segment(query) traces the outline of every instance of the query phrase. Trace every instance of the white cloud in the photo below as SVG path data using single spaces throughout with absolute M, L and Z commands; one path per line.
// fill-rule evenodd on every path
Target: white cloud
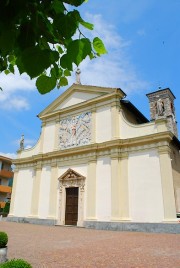
M 3 73 L 0 74 L 0 86 L 3 90 L 4 91 L 0 91 L 0 105 L 1 109 L 10 110 L 25 110 L 29 109 L 29 104 L 27 98 L 23 97 L 22 98 L 22 93 L 31 92 L 35 89 L 35 81 L 30 79 L 27 75 L 24 74 L 20 75 L 16 68 L 15 74 L 10 74 L 6 75 Z
M 28 110 L 29 108 L 29 104 L 27 100 L 27 99 L 20 97 L 12 96 L 8 96 L 6 100 L 8 102 L 4 102 L 1 104 L 1 108 L 2 108 L 6 110 L 14 110 L 12 109 L 21 110 Z
M 86 19 L 91 22 L 95 25 L 95 29 L 92 33 L 92 39 L 95 35 L 100 37 L 104 42 L 106 47 L 108 51 L 108 54 L 101 56 L 101 57 L 91 61 L 87 59 L 81 64 L 80 68 L 82 72 L 81 77 L 81 83 L 84 84 L 103 86 L 112 87 L 119 87 L 123 89 L 128 94 L 134 91 L 140 91 L 146 89 L 148 86 L 148 82 L 140 78 L 136 71 L 135 67 L 132 63 L 128 54 L 131 48 L 131 40 L 126 40 L 118 33 L 116 28 L 104 21 L 101 15 L 86 14 Z
M 3 156 L 14 159 L 15 158 L 18 156 L 14 153 L 6 153 L 0 152 L 0 155 Z

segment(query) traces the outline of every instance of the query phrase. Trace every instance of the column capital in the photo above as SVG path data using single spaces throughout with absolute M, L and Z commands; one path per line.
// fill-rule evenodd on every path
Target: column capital
M 167 145 L 162 145 L 164 146 L 160 146 L 158 149 L 158 153 L 161 154 L 168 154 L 168 156 L 171 152 L 171 150 L 169 146 Z

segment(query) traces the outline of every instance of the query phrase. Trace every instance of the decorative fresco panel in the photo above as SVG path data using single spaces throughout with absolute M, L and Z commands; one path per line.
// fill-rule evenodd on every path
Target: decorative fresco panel
M 59 139 L 59 143 L 60 149 L 66 149 L 72 147 L 80 146 L 88 144 L 91 142 L 91 122 L 92 116 L 91 112 L 87 112 L 74 116 L 65 118 L 65 119 L 60 120 Z

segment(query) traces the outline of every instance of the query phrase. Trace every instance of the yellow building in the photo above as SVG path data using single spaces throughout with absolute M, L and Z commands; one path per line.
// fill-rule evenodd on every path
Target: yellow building
M 123 222 L 159 223 L 166 222 L 177 222 L 176 213 L 180 211 L 180 157 L 179 153 L 180 143 L 177 137 L 174 103 L 174 96 L 170 89 L 159 90 L 147 95 L 150 103 L 151 121 L 147 120 L 133 104 L 123 98 L 127 96 L 121 89 L 90 86 L 78 84 L 74 84 L 39 114 L 39 118 L 42 122 L 42 129 L 40 137 L 36 145 L 32 148 L 24 150 L 22 144 L 14 163 L 16 167 L 15 172 L 11 206 L 8 220 L 48 224 L 88 226 L 94 227 Z

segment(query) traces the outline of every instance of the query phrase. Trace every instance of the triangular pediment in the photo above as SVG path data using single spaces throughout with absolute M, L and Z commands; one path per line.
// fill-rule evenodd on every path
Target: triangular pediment
M 81 180 L 86 178 L 80 174 L 72 169 L 70 167 L 65 173 L 60 176 L 58 180 L 60 181 L 64 181 L 67 180 L 65 181 L 72 180 L 79 180 L 77 179 Z
M 95 99 L 114 92 L 118 89 L 116 88 L 98 87 L 94 86 L 90 86 L 78 84 L 74 84 L 70 87 L 63 93 L 53 102 L 38 115 L 39 117 L 40 118 L 44 116 L 52 114 L 64 109 L 74 106 L 78 104 L 86 102 L 92 99 Z M 124 94 L 122 91 L 122 95 Z

